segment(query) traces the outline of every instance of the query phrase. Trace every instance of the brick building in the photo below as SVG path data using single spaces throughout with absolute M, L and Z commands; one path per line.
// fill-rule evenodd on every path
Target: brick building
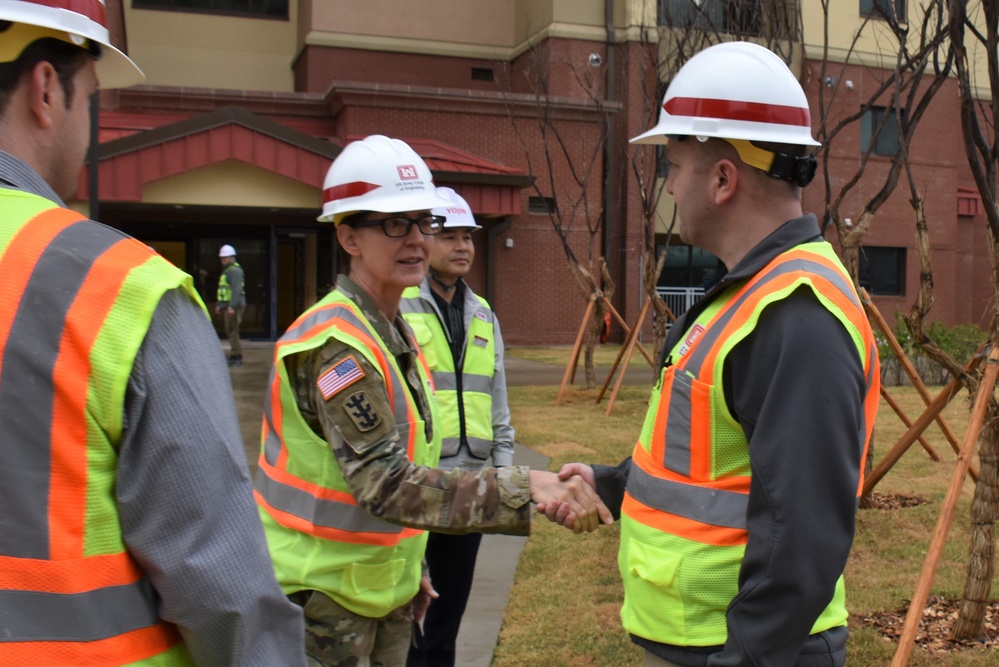
M 219 270 L 217 248 L 224 243 L 235 245 L 246 274 L 250 305 L 244 326 L 245 335 L 272 339 L 331 285 L 338 264 L 331 226 L 316 222 L 325 170 L 346 142 L 377 132 L 406 140 L 427 160 L 438 184 L 452 187 L 468 200 L 484 229 L 477 234 L 478 259 L 470 283 L 494 304 L 510 345 L 571 343 L 587 304 L 566 266 L 566 255 L 546 211 L 555 205 L 562 216 L 567 247 L 582 261 L 605 255 L 615 287 L 614 305 L 631 322 L 641 309 L 645 237 L 638 187 L 630 162 L 637 149 L 625 143 L 652 123 L 646 90 L 656 90 L 646 29 L 677 8 L 677 0 L 365 0 L 107 0 L 112 36 L 148 75 L 144 86 L 101 93 L 97 158 L 82 176 L 76 206 L 144 240 L 193 275 L 206 301 L 212 301 Z M 934 248 L 935 305 L 930 320 L 985 323 L 992 291 L 984 219 L 958 137 L 958 100 L 953 89 L 940 93 L 914 142 L 911 154 L 918 181 L 924 186 Z M 864 243 L 864 278 L 884 315 L 908 309 L 918 285 L 918 266 L 907 187 L 902 186 L 882 208 Z M 668 265 L 658 283 L 683 298 L 717 267 L 716 261 L 672 238 Z M 820 3 L 806 0 L 799 9 L 806 34 L 793 66 L 817 109 L 821 47 L 815 13 Z M 829 105 L 830 113 L 849 114 L 883 75 L 877 67 L 841 66 L 836 75 L 850 82 Z M 866 140 L 859 122 L 830 147 L 830 180 L 849 178 Z M 832 19 L 848 27 L 860 22 L 866 1 L 837 3 Z M 866 178 L 877 188 L 889 158 L 873 156 Z M 823 192 L 814 185 L 805 191 L 806 210 L 823 210 Z M 712 15 L 718 0 L 703 0 L 700 10 L 723 29 L 727 14 Z M 844 207 L 864 205 L 862 187 Z M 658 225 L 655 243 L 666 245 L 666 226 Z M 669 196 L 663 198 L 661 219 L 668 219 Z

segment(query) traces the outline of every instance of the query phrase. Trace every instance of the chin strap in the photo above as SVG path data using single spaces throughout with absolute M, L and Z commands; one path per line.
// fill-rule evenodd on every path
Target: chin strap
M 454 284 L 448 285 L 441 280 L 437 275 L 433 269 L 429 269 L 429 277 L 446 293 L 455 290 L 457 286 L 459 281 L 457 279 Z

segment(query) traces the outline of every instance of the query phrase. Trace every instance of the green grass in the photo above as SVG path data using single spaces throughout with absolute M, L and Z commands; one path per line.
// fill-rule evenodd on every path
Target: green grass
M 509 356 L 563 368 L 567 365 L 572 352 L 572 346 L 516 346 L 505 348 L 505 354 Z M 597 345 L 594 351 L 594 362 L 597 367 L 608 368 L 613 364 L 622 346 L 615 344 Z M 636 345 L 632 351 L 628 367 L 643 366 L 651 367 Z M 581 348 L 578 364 L 578 372 L 581 376 L 583 365 L 583 352 Z M 655 352 L 651 350 L 647 341 L 645 348 L 654 361 L 656 357 Z
M 518 570 L 492 667 L 639 666 L 642 662 L 641 651 L 631 644 L 618 617 L 622 594 L 616 563 L 618 525 L 577 536 L 542 519 L 535 521 Z M 846 574 L 852 633 L 849 648 L 851 667 L 888 665 L 897 646 L 858 621 L 872 612 L 900 609 L 913 594 L 956 458 L 939 429 L 933 424 L 925 435 L 943 461 L 934 463 L 918 444 L 913 445 L 876 488 L 877 493 L 916 496 L 929 501 L 921 506 L 890 511 L 863 510 L 859 513 L 856 539 Z M 569 388 L 561 406 L 553 406 L 558 387 L 511 387 L 509 393 L 517 440 L 551 458 L 550 470 L 557 470 L 564 462 L 616 463 L 631 452 L 643 420 L 650 388 L 624 386 L 609 417 L 604 415 L 608 399 L 595 405 L 596 390 Z M 969 479 L 965 487 L 931 593 L 956 597 L 963 587 L 969 528 L 968 512 L 973 486 Z M 909 663 L 912 667 L 994 665 L 998 662 L 994 653 L 968 650 L 934 654 L 915 646 Z M 906 427 L 883 401 L 877 423 L 875 449 L 876 462 L 895 443 Z M 969 412 L 963 392 L 943 413 L 959 441 L 963 438 Z M 912 388 L 890 388 L 890 392 L 914 421 L 923 410 L 922 400 Z M 570 350 L 547 348 L 553 364 L 565 364 Z M 999 574 L 993 583 L 993 600 L 999 591 Z M 535 348 L 516 348 L 517 355 Z

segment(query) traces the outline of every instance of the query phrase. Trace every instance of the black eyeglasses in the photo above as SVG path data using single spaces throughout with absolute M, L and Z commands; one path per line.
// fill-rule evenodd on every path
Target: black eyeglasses
M 417 218 L 411 218 L 400 214 L 384 218 L 353 221 L 346 223 L 355 228 L 381 226 L 385 236 L 397 238 L 408 236 L 414 223 L 423 235 L 436 235 L 442 232 L 446 217 L 430 215 Z

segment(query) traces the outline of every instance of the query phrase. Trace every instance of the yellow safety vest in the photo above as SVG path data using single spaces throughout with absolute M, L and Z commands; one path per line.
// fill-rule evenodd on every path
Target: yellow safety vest
M 336 289 L 299 317 L 277 343 L 264 414 L 261 451 L 255 493 L 279 583 L 287 594 L 306 589 L 321 591 L 352 612 L 371 618 L 380 618 L 412 599 L 419 590 L 427 532 L 409 528 L 379 520 L 357 503 L 327 442 L 316 434 L 300 414 L 283 360 L 292 355 L 319 348 L 334 338 L 359 351 L 382 374 L 399 435 L 411 460 L 417 465 L 436 466 L 439 458 L 439 435 L 427 443 L 425 425 L 397 362 L 356 304 Z M 420 372 L 424 393 L 433 396 L 429 373 L 421 356 Z M 431 421 L 436 424 L 435 400 L 430 399 Z
M 17 501 L 6 508 L 0 538 L 0 608 L 5 636 L 0 645 L 0 665 L 176 666 L 193 664 L 175 626 L 160 619 L 154 587 L 124 545 L 115 495 L 116 472 L 126 390 L 134 361 L 163 293 L 181 287 L 202 309 L 190 277 L 136 240 L 98 225 L 40 196 L 0 188 L 0 347 L 0 439 L 4 444 L 5 463 L 0 467 L 1 494 Z
M 226 303 L 232 300 L 232 291 L 228 276 L 228 272 L 234 268 L 240 268 L 238 262 L 233 262 L 225 267 L 220 277 L 217 292 L 217 301 L 221 303 Z
M 476 295 L 480 306 L 473 315 L 465 335 L 465 345 L 461 361 L 461 411 L 457 389 L 457 375 L 448 337 L 433 302 L 421 297 L 419 286 L 404 290 L 400 310 L 411 327 L 432 372 L 440 411 L 440 428 L 442 435 L 442 457 L 458 454 L 461 442 L 461 422 L 464 421 L 465 434 L 471 453 L 482 460 L 490 456 L 493 444 L 492 395 L 495 370 L 495 347 L 493 313 L 486 300 Z
M 879 398 L 879 366 L 875 339 L 852 282 L 828 242 L 806 243 L 783 253 L 745 284 L 732 286 L 699 316 L 671 353 L 676 362 L 665 369 L 651 399 L 644 425 L 634 451 L 622 508 L 619 566 L 626 594 L 620 617 L 628 632 L 661 643 L 683 646 L 708 646 L 724 644 L 727 638 L 726 609 L 738 591 L 738 577 L 747 539 L 746 515 L 750 485 L 750 460 L 746 435 L 728 408 L 723 385 L 723 369 L 727 354 L 753 331 L 763 309 L 805 285 L 811 288 L 825 307 L 842 323 L 855 342 L 867 382 L 862 437 L 865 454 L 870 442 Z M 812 634 L 846 624 L 845 590 L 841 575 L 833 599 L 813 625 Z M 857 490 L 858 498 L 864 481 L 862 471 Z

